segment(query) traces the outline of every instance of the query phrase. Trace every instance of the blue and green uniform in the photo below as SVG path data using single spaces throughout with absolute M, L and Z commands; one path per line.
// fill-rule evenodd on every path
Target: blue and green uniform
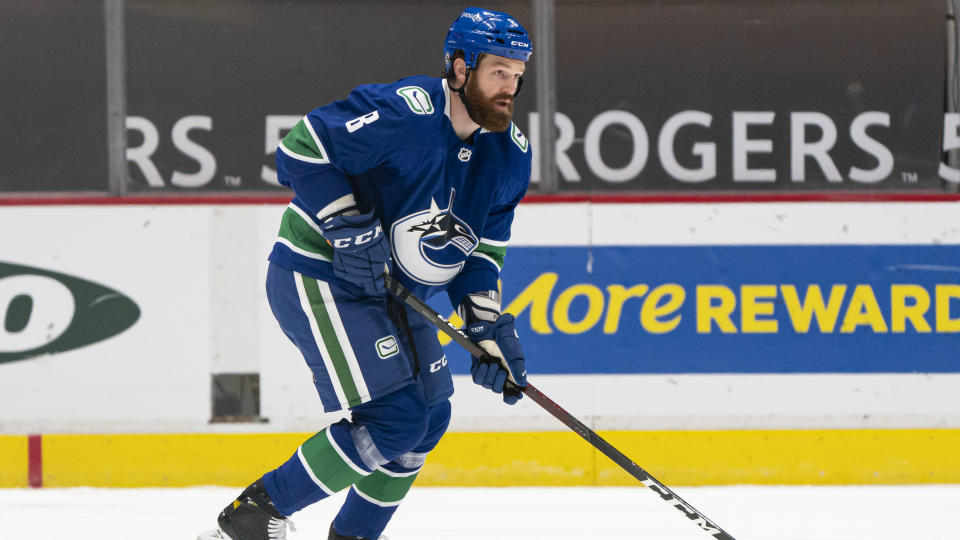
M 413 76 L 393 83 L 360 86 L 345 99 L 312 110 L 284 137 L 277 151 L 278 180 L 295 194 L 282 216 L 278 237 L 271 254 L 266 288 L 271 307 L 284 332 L 304 354 L 326 412 L 350 408 L 354 420 L 334 424 L 304 443 L 290 461 L 263 477 L 267 491 L 286 515 L 346 486 L 354 486 L 335 525 L 342 534 L 375 538 L 379 533 L 368 512 L 388 512 L 383 527 L 411 483 L 427 452 L 440 440 L 448 422 L 452 379 L 433 327 L 418 314 L 402 306 L 390 306 L 386 298 L 365 296 L 360 289 L 333 276 L 331 247 L 321 233 L 321 220 L 350 210 L 375 211 L 392 246 L 393 276 L 422 299 L 445 291 L 454 307 L 472 292 L 497 290 L 515 208 L 527 190 L 531 165 L 530 143 L 513 123 L 504 133 L 478 129 L 465 142 L 456 135 L 449 117 L 451 93 L 444 79 Z M 365 524 L 349 516 L 369 515 Z

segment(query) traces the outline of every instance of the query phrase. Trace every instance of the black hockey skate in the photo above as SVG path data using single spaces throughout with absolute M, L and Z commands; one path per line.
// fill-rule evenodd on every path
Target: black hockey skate
M 334 528 L 332 524 L 331 524 L 329 532 L 328 540 L 371 540 L 366 538 L 354 536 L 347 536 L 339 534 Z M 378 540 L 387 540 L 386 536 L 380 536 Z
M 200 535 L 197 540 L 286 540 L 286 529 L 289 525 L 291 530 L 295 531 L 293 523 L 278 512 L 265 490 L 261 480 L 257 481 L 246 488 L 238 497 L 219 514 L 218 519 L 219 529 Z

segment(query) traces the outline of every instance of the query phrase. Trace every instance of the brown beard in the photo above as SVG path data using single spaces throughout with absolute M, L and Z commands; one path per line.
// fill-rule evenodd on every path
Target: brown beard
M 467 99 L 465 103 L 469 116 L 475 123 L 492 132 L 503 132 L 509 127 L 513 113 L 513 96 L 508 94 L 498 94 L 489 99 L 484 97 L 474 79 L 468 79 L 464 91 Z M 497 110 L 496 104 L 500 100 L 508 100 L 507 111 Z

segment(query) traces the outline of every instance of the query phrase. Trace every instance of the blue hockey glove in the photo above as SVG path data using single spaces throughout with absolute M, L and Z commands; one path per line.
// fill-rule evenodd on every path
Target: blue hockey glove
M 507 379 L 522 388 L 526 386 L 526 372 L 524 362 L 524 356 L 515 327 L 513 314 L 504 314 L 494 322 L 478 321 L 469 325 L 467 333 L 470 339 L 479 345 L 489 356 L 482 358 L 473 357 L 471 367 L 473 382 L 497 393 L 503 393 L 503 402 L 512 405 L 522 398 L 523 394 L 508 387 L 504 392 Z
M 333 248 L 332 264 L 335 276 L 359 287 L 369 296 L 384 296 L 387 292 L 382 275 L 389 273 L 391 268 L 390 245 L 380 223 L 372 211 L 365 214 L 335 216 L 324 221 L 321 225 L 324 237 L 328 240 Z

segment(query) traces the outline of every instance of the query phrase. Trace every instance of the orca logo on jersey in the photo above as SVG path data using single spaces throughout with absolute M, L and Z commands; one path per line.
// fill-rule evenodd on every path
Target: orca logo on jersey
M 467 258 L 478 245 L 479 239 L 468 224 L 456 216 L 452 210 L 456 191 L 451 187 L 449 203 L 445 209 L 441 210 L 432 196 L 430 200 L 430 208 L 410 214 L 396 221 L 391 228 L 391 239 L 395 263 L 408 275 L 417 282 L 428 285 L 442 285 L 452 280 L 463 267 Z
M 107 339 L 130 328 L 140 317 L 140 309 L 131 299 L 116 291 L 80 278 L 37 268 L 0 262 L 0 363 L 15 361 L 72 350 Z

